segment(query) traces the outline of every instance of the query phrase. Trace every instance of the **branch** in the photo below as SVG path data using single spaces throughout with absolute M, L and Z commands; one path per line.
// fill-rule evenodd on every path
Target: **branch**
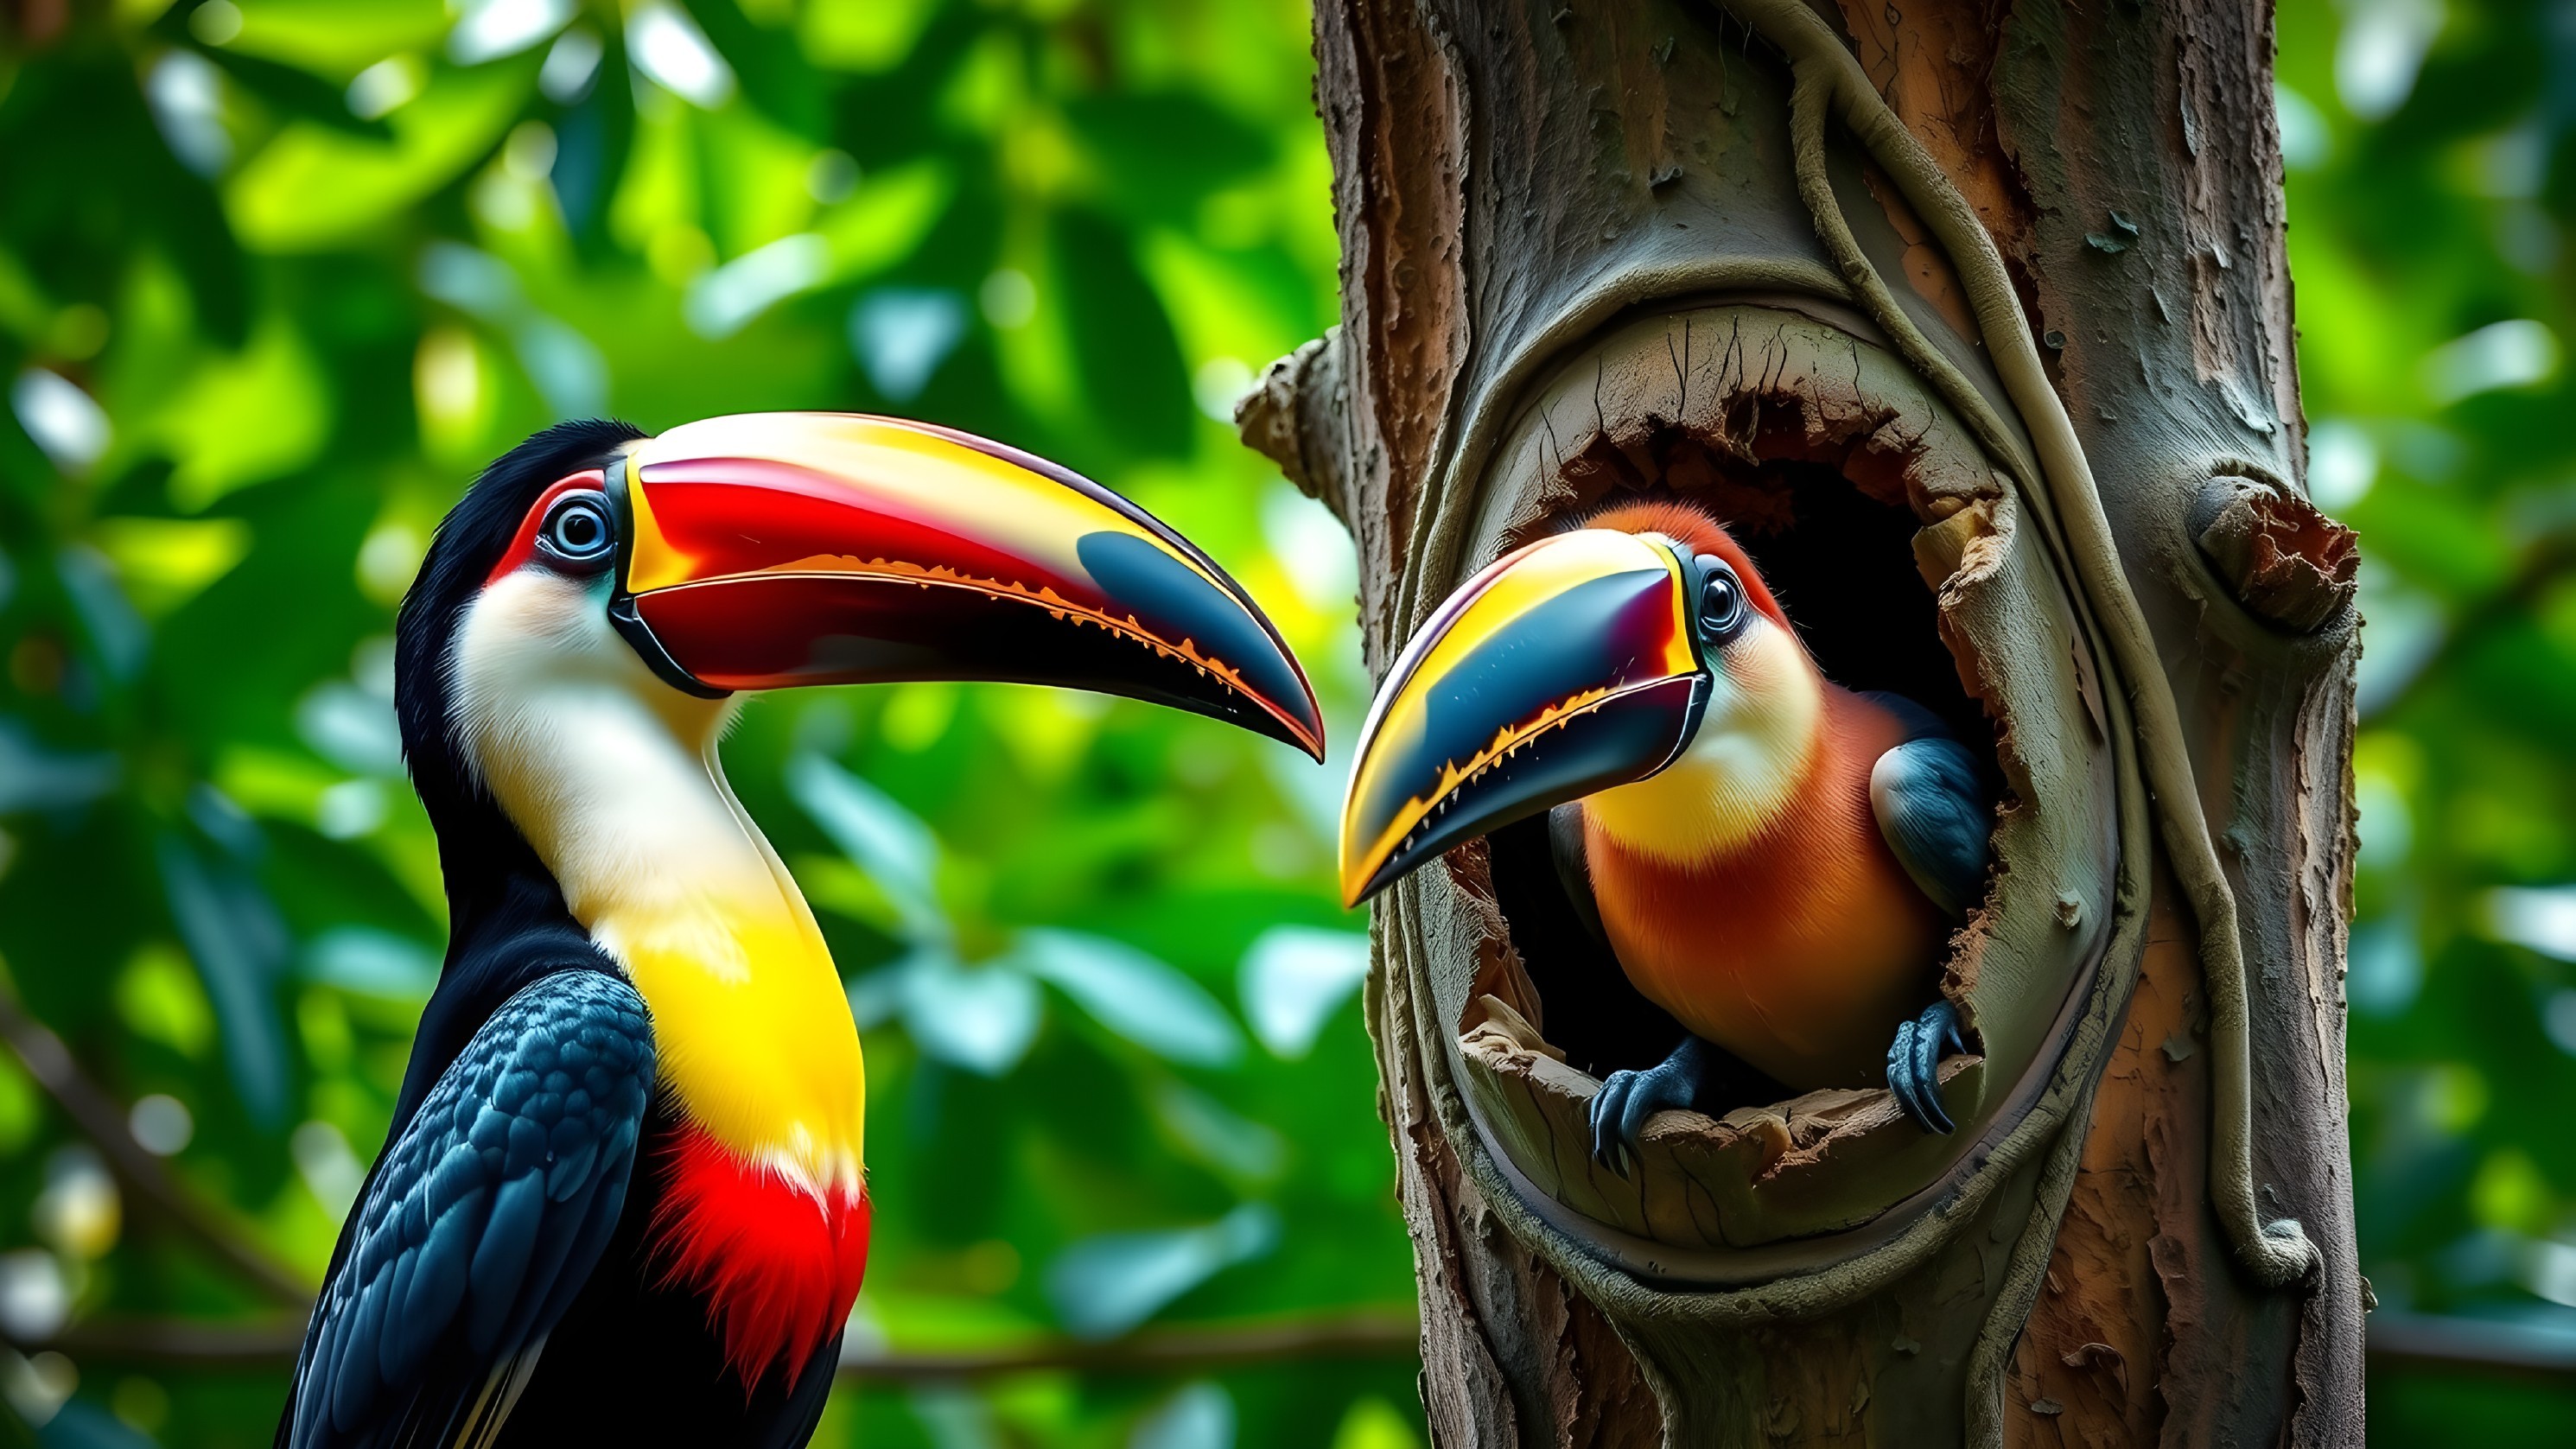
M 837 1377 L 851 1384 L 987 1379 L 1037 1372 L 1174 1377 L 1260 1364 L 1325 1360 L 1405 1360 L 1418 1354 L 1418 1327 L 1410 1314 L 1379 1311 L 1329 1316 L 1163 1327 L 1100 1343 L 1054 1336 L 986 1349 L 928 1352 L 879 1349 L 843 1357 Z M 13 1344 L 26 1354 L 53 1348 L 72 1357 L 182 1369 L 281 1371 L 292 1366 L 304 1328 L 300 1320 L 233 1323 L 133 1318 L 90 1320 L 47 1340 Z M 2368 1360 L 2373 1371 L 2438 1371 L 2561 1381 L 2576 1373 L 2576 1337 L 2516 1324 L 2381 1311 L 2368 1322 Z
M 1249 1365 L 1311 1360 L 1408 1359 L 1418 1355 L 1419 1325 L 1410 1313 L 1363 1312 L 1337 1316 L 1164 1327 L 1098 1342 L 1056 1337 L 988 1349 L 931 1353 L 878 1350 L 843 1356 L 837 1375 L 846 1383 L 998 1377 L 1046 1370 L 1108 1375 L 1180 1376 Z
M 1321 1360 L 1411 1359 L 1417 1352 L 1418 1328 L 1411 1314 L 1379 1311 L 1326 1316 L 1156 1328 L 1102 1343 L 1052 1336 L 986 1349 L 922 1352 L 880 1349 L 843 1357 L 837 1373 L 841 1381 L 852 1384 L 993 1378 L 1036 1372 L 1155 1376 L 1181 1376 L 1255 1364 Z M 49 1340 L 14 1343 L 22 1353 L 56 1350 L 69 1356 L 182 1369 L 279 1371 L 292 1367 L 304 1329 L 300 1320 L 231 1323 L 145 1318 L 101 1318 L 71 1326 Z
M 2496 627 L 2531 613 L 2556 581 L 2576 571 L 2576 532 L 2558 532 L 2543 537 L 2529 545 L 2512 578 L 2502 588 L 2475 602 L 2447 625 L 2442 637 L 2427 655 L 2419 660 L 2388 697 L 2377 702 L 2361 716 L 2364 724 L 2390 717 L 2420 694 L 2427 680 L 2457 660 L 2471 644 Z
M 113 1362 L 202 1370 L 276 1370 L 292 1368 L 306 1327 L 301 1317 L 248 1322 L 136 1317 L 92 1319 L 69 1326 L 47 1340 L 11 1340 L 10 1346 L 25 1354 L 56 1350 L 78 1361 L 95 1359 Z
M 131 1136 L 126 1110 L 83 1072 L 62 1039 L 28 1013 L 9 990 L 0 987 L 0 1039 L 100 1152 L 131 1193 L 149 1203 L 166 1221 L 270 1299 L 299 1311 L 309 1308 L 315 1292 L 303 1276 L 254 1243 L 192 1191 Z
M 2366 1322 L 2368 1363 L 2373 1371 L 2399 1369 L 2471 1372 L 2494 1377 L 2539 1379 L 2562 1383 L 2576 1376 L 2576 1335 L 2510 1322 L 2400 1313 L 2383 1310 L 2372 1315 Z
M 240 1234 L 133 1138 L 116 1100 L 83 1073 L 64 1042 L 0 988 L 0 1038 L 137 1196 L 149 1202 L 179 1231 L 296 1314 L 267 1321 L 229 1322 L 155 1318 L 100 1318 L 76 1324 L 47 1340 L 13 1342 L 22 1353 L 55 1350 L 74 1356 L 184 1368 L 273 1370 L 292 1367 L 313 1295 L 299 1275 Z M 1055 1336 L 998 1348 L 932 1353 L 880 1350 L 844 1357 L 839 1376 L 851 1382 L 979 1378 L 1043 1371 L 1125 1374 L 1184 1374 L 1253 1363 L 1320 1359 L 1409 1357 L 1416 1351 L 1417 1329 L 1412 1316 L 1380 1312 L 1153 1330 L 1102 1343 Z

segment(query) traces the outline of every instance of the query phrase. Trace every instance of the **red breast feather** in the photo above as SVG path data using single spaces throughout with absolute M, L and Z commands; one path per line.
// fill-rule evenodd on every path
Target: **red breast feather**
M 703 1298 L 728 1363 L 749 1391 L 771 1367 L 783 1364 L 790 1388 L 820 1345 L 840 1333 L 859 1291 L 866 1263 L 871 1208 L 863 1190 L 817 1196 L 764 1167 L 745 1161 L 694 1126 L 684 1126 L 668 1150 L 666 1188 L 651 1225 L 656 1257 L 669 1284 L 684 1285 Z

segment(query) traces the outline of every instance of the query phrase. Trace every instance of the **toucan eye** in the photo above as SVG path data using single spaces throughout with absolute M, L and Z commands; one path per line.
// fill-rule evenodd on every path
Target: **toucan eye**
M 1744 621 L 1746 607 L 1741 583 L 1729 566 L 1716 557 L 1703 555 L 1697 560 L 1704 572 L 1699 609 L 1701 629 L 1710 640 L 1722 640 L 1731 635 Z
M 570 571 L 593 572 L 607 563 L 614 549 L 614 536 L 605 496 L 592 490 L 566 494 L 553 505 L 538 532 L 539 549 L 552 562 Z

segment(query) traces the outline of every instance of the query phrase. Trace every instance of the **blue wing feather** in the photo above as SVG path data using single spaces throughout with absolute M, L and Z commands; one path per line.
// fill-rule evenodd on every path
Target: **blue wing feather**
M 1947 733 L 1921 733 L 1884 753 L 1874 765 L 1870 781 L 1871 802 L 1880 830 L 1901 865 L 1924 894 L 1952 916 L 1963 916 L 1980 895 L 1991 852 L 1992 810 L 1975 757 Z
M 339 1449 L 392 1443 L 418 1430 L 441 1442 L 492 1381 L 538 1349 L 606 1248 L 622 1208 L 653 1079 L 653 1047 L 644 1004 L 622 979 L 590 969 L 545 974 L 513 995 L 476 1031 L 387 1150 L 359 1205 L 340 1270 L 323 1291 L 299 1359 L 288 1443 L 294 1449 Z

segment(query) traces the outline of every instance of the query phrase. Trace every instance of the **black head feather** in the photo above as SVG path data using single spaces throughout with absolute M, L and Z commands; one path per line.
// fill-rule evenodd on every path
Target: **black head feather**
M 452 963 L 460 945 L 520 887 L 552 892 L 552 882 L 521 834 L 464 768 L 451 728 L 452 682 L 448 676 L 450 644 L 462 615 L 514 537 L 527 512 L 549 485 L 569 473 L 606 464 L 623 445 L 646 434 L 614 419 L 557 423 L 490 463 L 444 520 L 400 609 L 396 633 L 396 707 L 404 750 L 413 781 L 438 836 L 450 911 Z

